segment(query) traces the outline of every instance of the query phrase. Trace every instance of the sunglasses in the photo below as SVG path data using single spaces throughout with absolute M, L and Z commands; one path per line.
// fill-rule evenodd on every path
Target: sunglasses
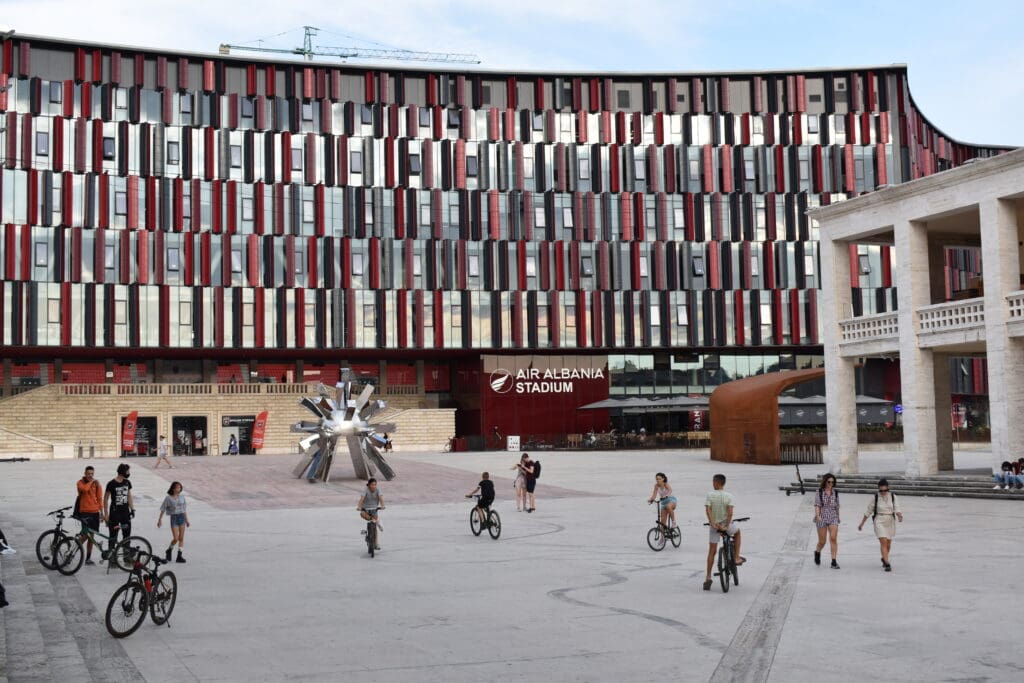
M 889 488 L 879 488 L 879 492 L 883 493 L 888 492 L 889 492 Z

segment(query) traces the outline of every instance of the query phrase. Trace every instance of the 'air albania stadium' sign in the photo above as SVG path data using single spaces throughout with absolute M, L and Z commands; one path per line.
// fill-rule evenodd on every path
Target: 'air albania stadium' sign
M 518 370 L 514 372 L 500 368 L 490 373 L 490 386 L 495 393 L 502 394 L 513 392 L 517 394 L 572 393 L 575 388 L 575 379 L 605 379 L 603 369 L 556 368 L 543 370 L 532 368 Z

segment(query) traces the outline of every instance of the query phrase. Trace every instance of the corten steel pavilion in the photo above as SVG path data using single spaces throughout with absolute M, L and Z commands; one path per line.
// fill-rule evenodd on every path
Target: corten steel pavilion
M 859 469 L 854 401 L 854 368 L 860 357 L 899 356 L 903 409 L 904 448 L 907 475 L 924 475 L 953 468 L 949 356 L 986 356 L 988 363 L 992 455 L 994 463 L 1017 457 L 1024 442 L 1024 246 L 1024 150 L 1019 150 L 808 213 L 820 225 L 823 284 L 821 309 L 828 390 L 827 394 L 829 458 L 834 471 L 855 472 Z M 877 315 L 851 316 L 850 248 L 865 243 L 894 245 L 899 310 Z M 975 248 L 981 257 L 970 286 L 950 294 L 946 281 L 949 248 Z
M 340 366 L 377 381 L 381 395 L 456 410 L 459 436 L 572 433 L 608 428 L 607 411 L 576 409 L 613 396 L 706 396 L 722 382 L 779 369 L 820 368 L 818 234 L 804 212 L 1000 152 L 951 140 L 924 118 L 911 97 L 905 65 L 850 67 L 783 72 L 677 73 L 569 73 L 387 68 L 183 52 L 14 34 L 2 44 L 0 111 L 4 111 L 0 279 L 0 348 L 3 397 L 44 384 L 203 384 L 216 394 L 219 383 L 337 381 Z M 855 300 L 865 314 L 886 311 L 893 289 L 890 248 L 866 243 L 852 258 L 871 264 L 858 281 Z M 680 431 L 693 426 L 649 414 L 647 430 Z M 196 416 L 195 433 L 213 431 L 216 417 Z M 890 376 L 872 379 L 885 392 Z

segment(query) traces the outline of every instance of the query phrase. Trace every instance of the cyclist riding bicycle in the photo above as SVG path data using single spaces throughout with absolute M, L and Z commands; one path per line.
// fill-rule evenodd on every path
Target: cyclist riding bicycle
M 738 525 L 733 521 L 734 509 L 734 497 L 723 489 L 727 480 L 725 474 L 714 474 L 713 483 L 714 490 L 707 494 L 705 503 L 706 513 L 709 524 L 709 547 L 706 577 L 702 588 L 707 591 L 711 589 L 712 581 L 711 577 L 718 545 L 722 531 L 734 539 L 735 565 L 741 565 L 746 561 L 740 554 L 740 547 L 741 535 Z
M 366 488 L 360 498 L 357 507 L 360 512 L 360 516 L 367 521 L 373 521 L 376 525 L 378 530 L 382 532 L 383 528 L 378 519 L 378 510 L 385 508 L 383 498 L 377 488 L 377 480 L 371 477 L 367 482 Z M 375 549 L 380 549 L 379 544 L 375 544 Z M 366 511 L 371 509 L 372 513 Z
M 677 500 L 673 493 L 672 487 L 667 483 L 667 476 L 659 471 L 656 475 L 656 480 L 651 495 L 648 500 L 649 505 L 657 499 L 659 500 L 660 519 L 663 526 L 668 527 L 670 518 L 674 526 L 675 520 L 675 511 L 677 504 Z
M 488 472 L 483 472 L 481 476 L 481 480 L 476 488 L 465 496 L 468 498 L 480 491 L 480 497 L 476 508 L 481 524 L 486 526 L 486 509 L 493 503 L 495 496 L 494 483 L 490 481 Z

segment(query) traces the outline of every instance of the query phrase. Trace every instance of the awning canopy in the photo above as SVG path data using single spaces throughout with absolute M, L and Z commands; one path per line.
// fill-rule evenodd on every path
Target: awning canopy
M 671 396 L 673 397 L 636 397 L 610 398 L 590 404 L 579 407 L 578 410 L 595 410 L 600 409 L 621 410 L 627 414 L 637 414 L 649 412 L 675 412 L 687 410 L 706 410 L 708 406 L 708 397 L 699 397 Z

